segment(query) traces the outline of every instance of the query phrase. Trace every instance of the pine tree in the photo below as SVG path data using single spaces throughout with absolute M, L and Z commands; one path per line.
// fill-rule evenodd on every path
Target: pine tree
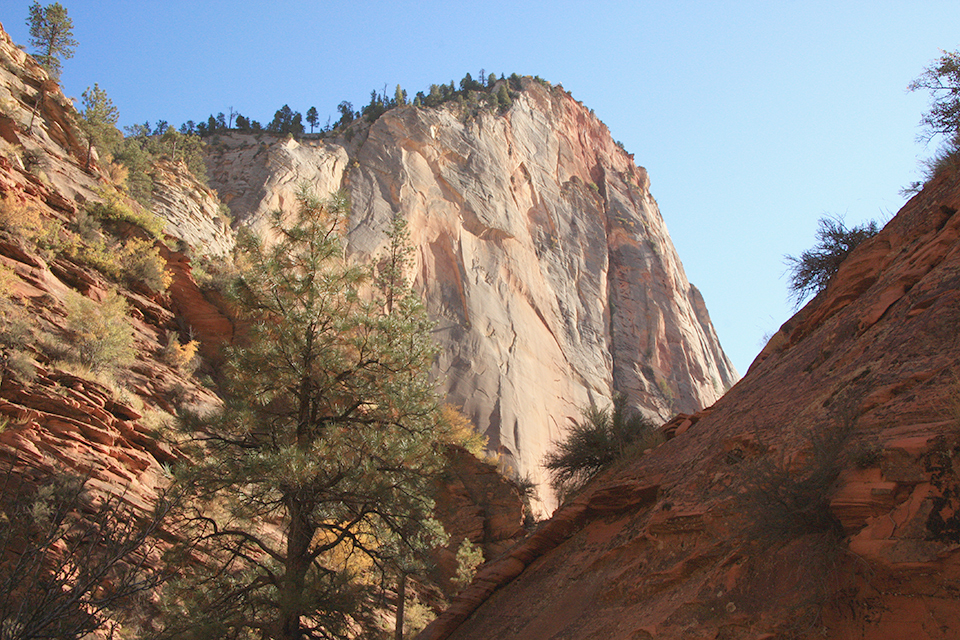
M 405 217 L 396 213 L 387 232 L 388 243 L 385 252 L 377 266 L 377 273 L 375 279 L 375 284 L 384 296 L 386 308 L 389 314 L 393 311 L 395 295 L 399 292 L 405 293 L 406 285 L 405 273 L 410 263 L 413 250 L 409 242 L 409 234 Z
M 97 146 L 100 153 L 112 153 L 123 137 L 116 127 L 119 118 L 119 114 L 117 109 L 104 91 L 96 84 L 82 93 L 82 100 L 83 108 L 80 124 L 88 139 L 88 148 L 86 162 L 86 166 L 89 170 L 92 146 Z
M 415 556 L 442 539 L 442 529 L 431 520 L 430 483 L 443 463 L 437 439 L 444 430 L 436 393 L 428 374 L 435 352 L 422 303 L 402 278 L 381 279 L 372 287 L 370 269 L 345 260 L 343 238 L 348 209 L 343 196 L 323 203 L 303 188 L 299 195 L 299 211 L 290 225 L 276 212 L 273 225 L 278 241 L 270 250 L 248 237 L 242 244 L 248 271 L 235 285 L 235 302 L 244 315 L 245 338 L 229 352 L 224 409 L 215 417 L 201 421 L 197 461 L 180 473 L 185 484 L 198 488 L 198 511 L 192 516 L 211 559 L 209 574 L 197 568 L 179 593 L 186 600 L 185 629 L 171 628 L 176 637 L 236 637 L 253 630 L 259 637 L 296 639 L 341 633 L 360 600 L 356 571 L 359 557 L 383 573 L 393 573 L 401 558 Z
M 72 58 L 78 42 L 73 39 L 73 24 L 64 7 L 57 2 L 44 7 L 34 0 L 29 9 L 29 16 L 27 20 L 30 36 L 30 43 L 38 52 L 34 56 L 39 64 L 46 69 L 54 80 L 58 80 L 62 69 L 62 60 Z

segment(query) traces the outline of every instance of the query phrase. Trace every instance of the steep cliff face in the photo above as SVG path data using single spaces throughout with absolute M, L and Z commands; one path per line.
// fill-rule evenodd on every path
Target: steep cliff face
M 139 204 L 126 197 L 94 152 L 89 163 L 76 111 L 45 71 L 13 44 L 0 26 L 0 479 L 1 544 L 6 564 L 21 551 L 21 540 L 6 536 L 14 505 L 29 506 L 29 486 L 72 475 L 87 480 L 82 507 L 88 514 L 108 496 L 119 499 L 139 515 L 149 514 L 170 478 L 169 464 L 185 462 L 175 417 L 183 410 L 203 415 L 221 403 L 211 388 L 223 346 L 232 340 L 234 324 L 221 310 L 223 297 L 199 288 L 193 274 L 231 250 L 234 239 L 216 195 L 180 164 L 163 160 L 151 168 L 153 191 L 152 211 L 163 218 L 162 241 L 131 220 L 154 222 Z M 518 490 L 498 473 L 497 468 L 453 447 L 449 457 L 452 467 L 438 484 L 438 517 L 452 534 L 449 548 L 438 550 L 438 580 L 448 581 L 456 571 L 456 546 L 467 537 L 493 556 L 522 534 L 523 507 Z M 77 349 L 86 332 L 106 339 L 119 333 L 131 338 L 115 356 L 87 365 Z M 130 246 L 137 248 L 134 257 L 149 256 L 156 271 L 166 271 L 171 284 L 164 292 L 149 288 L 124 259 Z M 149 596 L 117 614 L 116 632 L 137 636 L 137 623 L 154 612 Z M 122 220 L 101 216 L 89 204 L 107 199 L 130 214 Z M 115 294 L 126 308 L 102 317 L 103 301 Z M 200 340 L 201 369 L 182 346 L 192 339 Z M 130 332 L 102 332 L 103 326 L 80 325 L 77 319 L 100 318 L 112 329 L 128 328 Z M 17 583 L 7 581 L 0 588 L 6 596 Z M 164 545 L 177 534 L 167 529 L 162 536 Z M 45 599 L 41 608 L 48 614 L 54 605 Z M 80 552 L 86 570 L 91 556 Z M 151 550 L 148 562 L 160 561 Z
M 437 370 L 449 400 L 463 408 L 511 468 L 543 484 L 542 455 L 591 401 L 606 405 L 614 393 L 623 393 L 645 413 L 665 419 L 680 411 L 692 412 L 715 401 L 738 377 L 718 343 L 699 293 L 688 283 L 650 190 L 646 172 L 613 142 L 604 124 L 562 90 L 529 80 L 506 114 L 454 105 L 428 109 L 405 107 L 390 110 L 371 125 L 356 125 L 348 141 L 272 142 L 236 135 L 221 137 L 209 158 L 211 182 L 240 222 L 262 229 L 267 211 L 293 203 L 296 186 L 301 179 L 313 183 L 320 193 L 346 188 L 353 204 L 349 247 L 358 257 L 376 256 L 392 216 L 407 218 L 417 257 L 411 274 L 427 300 L 442 351 Z
M 563 637 L 630 639 L 728 638 L 945 639 L 956 637 L 960 622 L 955 583 L 960 574 L 960 411 L 957 363 L 960 358 L 960 174 L 939 176 L 903 208 L 878 236 L 856 249 L 827 288 L 780 329 L 745 377 L 711 409 L 668 424 L 672 439 L 650 453 L 608 472 L 501 560 L 488 565 L 449 610 L 422 635 L 421 640 L 491 638 L 536 640 Z

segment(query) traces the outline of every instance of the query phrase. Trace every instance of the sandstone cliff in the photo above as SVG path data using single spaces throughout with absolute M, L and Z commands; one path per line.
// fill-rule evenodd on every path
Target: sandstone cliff
M 95 157 L 87 169 L 87 147 L 76 125 L 76 111 L 57 84 L 0 29 L 0 269 L 4 275 L 0 293 L 0 420 L 0 459 L 22 477 L 33 480 L 68 473 L 86 477 L 94 490 L 120 496 L 140 508 L 150 508 L 164 479 L 163 465 L 179 457 L 175 447 L 166 439 L 178 406 L 207 406 L 217 399 L 193 377 L 162 360 L 163 347 L 172 336 L 188 342 L 188 324 L 172 310 L 197 286 L 189 280 L 185 256 L 156 241 L 155 248 L 165 253 L 178 276 L 169 296 L 111 280 L 79 256 L 105 236 L 89 222 L 85 237 L 78 231 L 85 202 L 98 201 L 110 182 Z M 86 369 L 69 358 L 77 334 L 68 327 L 66 308 L 69 298 L 77 293 L 98 302 L 113 288 L 126 300 L 134 336 L 132 363 L 112 378 Z M 218 241 L 209 233 L 218 223 L 206 213 L 218 211 L 217 198 L 176 165 L 168 165 L 158 173 L 159 210 L 169 213 L 168 238 L 193 242 L 210 240 L 214 252 L 230 235 L 224 227 L 217 231 Z M 131 225 L 117 224 L 115 242 L 144 234 Z
M 642 639 L 718 638 L 955 639 L 960 622 L 955 584 L 960 572 L 960 419 L 957 363 L 960 358 L 960 174 L 940 176 L 912 199 L 881 233 L 851 254 L 827 289 L 780 329 L 741 381 L 709 410 L 675 420 L 667 429 L 675 437 L 648 454 L 607 472 L 504 558 L 487 566 L 453 606 L 420 636 L 422 640 L 490 638 L 531 640 L 564 637 Z
M 0 519 L 7 523 L 7 514 L 28 495 L 12 489 L 67 476 L 83 477 L 94 501 L 116 496 L 139 515 L 149 512 L 169 480 L 169 464 L 183 461 L 174 424 L 181 408 L 201 413 L 220 402 L 210 387 L 222 346 L 232 339 L 233 325 L 217 306 L 221 301 L 198 287 L 195 277 L 199 256 L 216 261 L 233 248 L 233 236 L 216 195 L 178 163 L 163 161 L 152 168 L 153 195 L 152 210 L 163 218 L 161 241 L 132 223 L 93 219 L 86 205 L 111 197 L 137 215 L 147 213 L 123 194 L 95 152 L 88 167 L 86 144 L 78 128 L 76 110 L 44 70 L 12 43 L 0 26 L 0 479 Z M 453 555 L 460 540 L 468 538 L 494 556 L 522 532 L 522 504 L 516 486 L 499 475 L 495 467 L 454 449 L 447 483 L 438 487 L 443 507 L 437 514 L 451 533 L 451 550 L 439 550 L 440 578 L 447 580 L 456 569 Z M 133 340 L 125 365 L 94 371 L 78 361 L 71 303 L 80 298 L 93 313 L 112 290 L 125 301 L 128 311 L 111 323 L 130 327 Z M 117 256 L 130 240 L 141 254 L 155 252 L 171 280 L 166 291 L 155 291 L 113 269 Z M 181 345 L 196 337 L 206 360 L 198 373 L 170 344 L 174 337 Z M 124 612 L 124 633 L 135 634 L 136 619 L 151 607 Z M 0 534 L 1 551 L 8 554 L 10 538 Z M 10 582 L 3 583 L 0 591 L 9 596 Z
M 625 393 L 633 405 L 660 420 L 712 404 L 738 377 L 722 351 L 698 291 L 687 280 L 650 190 L 646 172 L 615 144 L 603 123 L 561 89 L 527 79 L 507 113 L 452 104 L 426 110 L 410 106 L 390 110 L 372 124 L 356 123 L 342 138 L 296 142 L 233 134 L 214 141 L 208 162 L 211 182 L 239 222 L 265 232 L 267 212 L 292 205 L 297 184 L 305 179 L 323 194 L 345 187 L 353 204 L 349 247 L 359 258 L 377 255 L 390 219 L 398 214 L 407 218 L 417 255 L 411 275 L 427 301 L 442 351 L 437 371 L 449 400 L 460 407 L 490 439 L 490 444 L 507 466 L 545 486 L 541 458 L 590 401 L 606 406 L 615 393 Z

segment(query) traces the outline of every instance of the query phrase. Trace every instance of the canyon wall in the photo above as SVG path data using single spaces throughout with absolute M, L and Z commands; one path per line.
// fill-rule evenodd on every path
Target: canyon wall
M 960 627 L 956 582 L 960 575 L 960 337 L 960 175 L 955 171 L 934 178 L 878 235 L 854 250 L 824 290 L 776 333 L 742 380 L 710 409 L 672 421 L 664 430 L 673 438 L 646 454 L 623 462 L 599 477 L 523 542 L 481 570 L 473 584 L 420 636 L 421 640 L 604 638 L 629 640 L 706 638 L 729 639 L 950 640 Z
M 545 487 L 542 457 L 591 401 L 606 406 L 616 392 L 626 394 L 632 405 L 658 421 L 712 404 L 738 377 L 720 346 L 699 292 L 688 282 L 650 189 L 646 171 L 613 141 L 605 125 L 564 91 L 527 78 L 509 110 L 503 112 L 451 103 L 433 108 L 402 107 L 389 110 L 372 124 L 356 123 L 342 137 L 297 141 L 237 134 L 221 136 L 211 143 L 208 164 L 212 184 L 238 221 L 269 235 L 267 221 L 270 210 L 293 208 L 298 184 L 306 180 L 321 194 L 345 188 L 352 203 L 349 249 L 358 259 L 378 255 L 389 223 L 395 214 L 406 217 L 416 252 L 410 276 L 424 294 L 442 352 L 436 369 L 445 394 L 485 433 L 505 466 Z

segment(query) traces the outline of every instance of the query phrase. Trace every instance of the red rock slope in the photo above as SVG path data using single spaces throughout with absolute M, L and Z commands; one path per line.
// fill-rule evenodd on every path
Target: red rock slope
M 459 600 L 419 637 L 425 640 L 588 638 L 721 638 L 948 639 L 960 635 L 960 550 L 960 264 L 960 175 L 940 176 L 905 206 L 877 237 L 858 248 L 828 288 L 779 330 L 742 380 L 707 413 L 678 426 L 675 437 L 656 450 L 607 473 L 521 545 L 484 569 Z

